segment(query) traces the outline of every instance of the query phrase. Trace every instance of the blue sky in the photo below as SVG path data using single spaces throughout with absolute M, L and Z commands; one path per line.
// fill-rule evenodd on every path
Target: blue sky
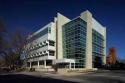
M 115 47 L 117 51 L 117 56 L 125 59 L 125 1 L 123 0 L 0 0 L 0 19 L 4 19 L 3 20 L 5 23 L 8 31 L 13 33 L 14 31 L 19 29 L 31 33 L 38 30 L 38 29 L 42 28 L 42 26 L 46 25 L 48 22 L 53 21 L 53 17 L 56 16 L 56 13 L 59 12 L 68 17 L 71 19 L 72 19 L 77 16 L 81 14 L 80 13 L 86 10 L 88 10 L 92 13 L 94 18 L 99 21 L 102 25 L 107 27 L 107 53 L 110 46 L 111 47 Z

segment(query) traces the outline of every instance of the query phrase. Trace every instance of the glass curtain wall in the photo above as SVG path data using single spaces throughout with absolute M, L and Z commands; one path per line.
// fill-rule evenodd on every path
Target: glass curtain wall
M 93 67 L 97 67 L 98 68 L 102 66 L 102 56 L 104 56 L 104 36 L 100 34 L 100 33 L 93 29 L 92 32 L 92 44 L 93 50 L 92 48 L 93 62 Z
M 62 32 L 63 36 L 63 42 L 62 40 L 63 44 L 63 51 L 64 55 L 63 53 L 63 58 L 74 59 L 75 59 L 76 62 L 75 65 L 76 68 L 84 68 L 85 63 L 85 59 L 86 45 L 86 27 L 87 25 L 85 21 L 80 18 L 77 18 L 73 20 L 64 25 L 63 26 L 63 34 Z

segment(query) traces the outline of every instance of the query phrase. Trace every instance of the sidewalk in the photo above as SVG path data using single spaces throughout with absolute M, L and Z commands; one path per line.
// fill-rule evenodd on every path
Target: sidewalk
M 62 80 L 68 81 L 77 82 L 78 83 L 79 82 L 80 83 L 84 81 L 82 79 L 74 78 L 73 78 L 69 76 L 78 75 L 78 73 L 76 74 L 75 72 L 74 74 L 72 73 L 62 74 L 50 72 L 21 72 L 16 74 L 22 74 L 35 76 L 40 77 L 50 78 Z M 79 73 L 79 75 L 80 75 L 80 74 Z
M 81 72 L 83 73 L 80 73 L 76 72 L 78 73 L 73 72 L 63 73 L 59 74 L 61 73 L 47 72 L 24 72 L 10 73 L 13 74 L 19 74 L 33 76 L 43 78 L 47 79 L 46 78 L 50 79 L 49 78 L 60 80 L 68 81 L 78 83 L 78 82 L 81 83 L 125 83 L 125 75 L 122 71 L 117 73 L 116 73 L 112 71 L 108 72 L 110 71 L 105 72 L 107 71 L 103 72 L 95 72 L 85 73 Z

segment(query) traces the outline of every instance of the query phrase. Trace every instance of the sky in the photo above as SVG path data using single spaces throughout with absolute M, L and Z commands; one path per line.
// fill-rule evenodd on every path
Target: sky
M 18 30 L 22 30 L 25 32 L 32 33 L 38 30 L 48 23 L 54 20 L 52 19 L 56 16 L 57 12 L 59 12 L 65 16 L 71 19 L 72 19 L 80 15 L 80 13 L 86 10 L 88 10 L 92 13 L 94 18 L 100 23 L 107 28 L 107 54 L 110 47 L 115 47 L 116 49 L 117 56 L 122 59 L 125 59 L 125 1 L 123 0 L 0 0 L 0 20 L 1 18 L 4 22 L 8 31 L 13 33 L 14 31 Z

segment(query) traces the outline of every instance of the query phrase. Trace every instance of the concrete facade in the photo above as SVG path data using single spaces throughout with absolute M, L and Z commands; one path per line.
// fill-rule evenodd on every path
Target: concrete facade
M 81 13 L 81 18 L 85 21 L 87 22 L 87 33 L 86 46 L 86 60 L 85 67 L 88 69 L 92 69 L 92 14 L 88 11 Z
M 58 58 L 56 59 L 63 59 L 63 54 L 62 41 L 62 25 L 63 25 L 71 20 L 69 19 L 68 18 L 64 16 L 59 13 L 57 13 L 57 23 L 56 21 L 57 25 L 56 24 L 57 28 L 56 31 L 57 29 L 57 34 L 56 32 L 57 36 L 57 45 L 58 45 L 56 49 L 58 50 L 57 54 Z
M 71 69 L 71 68 L 75 68 L 75 65 L 77 65 L 75 58 L 67 57 L 63 57 L 66 56 L 65 53 L 63 53 L 66 49 L 63 48 L 64 43 L 63 40 L 63 36 L 64 36 L 62 32 L 63 32 L 62 30 L 64 25 L 69 23 L 76 19 L 71 20 L 68 18 L 64 16 L 59 13 L 57 13 L 57 17 L 54 18 L 54 22 L 51 22 L 36 32 L 32 34 L 28 37 L 29 42 L 25 47 L 24 45 L 25 49 L 24 53 L 25 53 L 27 57 L 26 58 L 28 65 L 29 63 L 28 67 L 33 67 L 34 63 L 35 64 L 34 68 L 52 68 L 52 66 L 57 64 L 60 65 L 64 65 L 64 67 L 67 67 Z M 84 63 L 86 65 L 82 68 L 91 69 L 93 68 L 93 53 L 94 55 L 93 48 L 93 30 L 97 32 L 96 33 L 100 35 L 104 38 L 101 44 L 102 44 L 103 48 L 100 49 L 103 49 L 99 51 L 101 51 L 101 55 L 97 55 L 99 56 L 102 63 L 105 64 L 106 62 L 106 28 L 104 27 L 98 22 L 94 19 L 91 13 L 88 10 L 84 12 L 80 14 L 81 15 L 77 17 L 81 19 L 86 22 L 86 47 Z

